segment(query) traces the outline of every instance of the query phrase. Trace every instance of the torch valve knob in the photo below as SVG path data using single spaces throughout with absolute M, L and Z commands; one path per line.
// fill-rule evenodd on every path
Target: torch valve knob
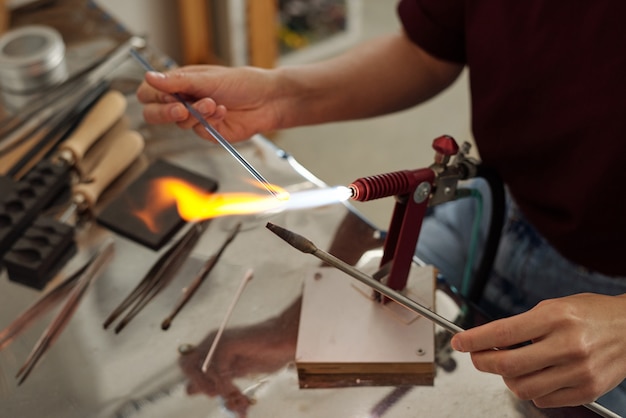
M 450 158 L 458 153 L 459 147 L 454 138 L 448 135 L 443 135 L 439 137 L 434 139 L 432 147 L 436 151 L 435 160 L 436 163 L 447 164 Z

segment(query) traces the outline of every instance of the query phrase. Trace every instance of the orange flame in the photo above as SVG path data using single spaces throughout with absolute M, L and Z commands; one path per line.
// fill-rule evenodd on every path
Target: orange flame
M 146 201 L 151 204 L 133 212 L 151 232 L 159 231 L 159 226 L 173 211 L 177 211 L 179 216 L 186 221 L 197 221 L 221 216 L 234 215 L 246 215 L 283 210 L 294 210 L 317 207 L 344 201 L 352 197 L 352 192 L 350 188 L 342 186 L 305 190 L 300 190 L 290 194 L 279 186 L 269 185 L 277 194 L 278 198 L 265 193 L 259 194 L 247 192 L 227 193 L 220 193 L 208 192 L 181 179 L 170 177 L 165 177 L 153 180 L 148 187 Z M 262 188 L 257 182 L 250 182 L 256 186 Z
M 221 216 L 234 215 L 244 215 L 264 212 L 279 208 L 289 198 L 289 194 L 283 189 L 278 186 L 270 185 L 279 195 L 279 199 L 273 196 L 245 192 L 227 193 L 210 193 L 180 179 L 169 177 L 164 177 L 153 181 L 152 188 L 156 198 L 150 202 L 152 206 L 150 212 L 154 213 L 175 202 L 180 216 L 187 221 L 197 221 Z M 153 222 L 150 217 L 142 213 L 136 214 L 143 219 L 146 224 L 150 229 Z
M 152 215 L 152 211 L 145 209 L 147 210 L 138 210 L 133 212 L 135 216 L 141 220 L 145 225 L 148 230 L 153 233 L 158 233 L 159 229 L 157 219 Z
M 176 208 L 175 196 L 161 192 L 155 183 L 160 180 L 153 180 L 148 184 L 146 195 L 143 200 L 150 203 L 143 207 L 134 209 L 133 214 L 140 220 L 141 220 L 148 230 L 153 233 L 157 233 L 159 231 L 160 227 L 168 213 L 171 213 L 172 208 Z

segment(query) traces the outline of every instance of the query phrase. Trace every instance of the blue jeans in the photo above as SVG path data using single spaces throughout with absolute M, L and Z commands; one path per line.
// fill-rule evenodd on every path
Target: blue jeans
M 610 277 L 588 270 L 565 259 L 527 222 L 513 201 L 508 197 L 506 220 L 492 272 L 483 295 L 482 307 L 494 317 L 508 316 L 528 310 L 542 300 L 586 292 L 617 295 L 626 293 L 626 277 Z M 437 267 L 443 276 L 451 285 L 460 288 L 469 251 L 472 232 L 471 223 L 477 215 L 476 204 L 469 198 L 436 206 L 424 221 L 416 253 L 422 260 Z M 482 220 L 478 238 L 477 260 L 481 257 L 480 249 L 485 240 L 490 216 L 490 196 L 488 184 L 481 180 L 474 180 L 467 186 L 478 189 L 483 196 L 485 209 L 481 216 Z M 626 417 L 626 380 L 617 388 L 600 398 L 598 402 Z

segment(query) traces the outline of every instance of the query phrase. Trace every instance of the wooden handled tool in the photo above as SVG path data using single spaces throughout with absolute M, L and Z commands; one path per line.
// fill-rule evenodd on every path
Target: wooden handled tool
M 90 172 L 86 181 L 74 185 L 72 189 L 72 204 L 59 218 L 59 222 L 66 223 L 77 212 L 92 211 L 101 194 L 141 153 L 144 147 L 144 139 L 137 131 L 121 131 L 114 129 L 103 137 L 98 145 L 105 147 L 104 151 L 98 155 L 98 164 Z
M 144 139 L 137 131 L 126 131 L 114 137 L 107 141 L 108 146 L 106 152 L 101 158 L 100 162 L 89 175 L 89 181 L 77 184 L 73 188 L 74 200 L 79 205 L 79 209 L 86 207 L 93 208 L 102 192 L 140 155 L 144 147 Z
M 122 115 L 126 108 L 126 99 L 121 93 L 114 91 L 109 91 L 102 97 L 86 112 L 86 116 L 79 122 L 77 127 L 60 146 L 61 151 L 54 157 L 40 161 L 26 173 L 16 184 L 11 186 L 11 190 L 0 195 L 0 203 L 16 201 L 23 207 L 18 211 L 14 211 L 5 218 L 11 220 L 0 226 L 0 256 L 10 249 L 46 206 L 53 202 L 61 191 L 71 183 L 70 173 L 72 169 L 92 146 Z M 28 196 L 24 197 L 16 193 L 18 189 L 28 191 Z M 4 210 L 0 204 L 0 211 Z
M 83 158 L 87 151 L 124 113 L 127 106 L 127 102 L 123 94 L 118 91 L 112 90 L 103 95 L 91 109 L 72 133 L 59 147 L 58 157 L 70 165 L 74 165 Z
M 65 263 L 67 257 L 72 251 L 75 236 L 76 214 L 80 215 L 93 209 L 100 195 L 142 152 L 144 144 L 143 138 L 138 133 L 127 130 L 116 135 L 105 135 L 98 143 L 98 148 L 91 151 L 103 151 L 98 154 L 98 165 L 90 171 L 91 181 L 77 184 L 73 186 L 71 203 L 58 220 L 47 215 L 40 215 L 12 246 L 3 259 L 10 280 L 38 289 L 44 288 Z M 25 255 L 36 253 L 37 257 L 25 257 Z M 69 223 L 70 217 L 74 221 Z
M 130 123 L 130 118 L 124 115 L 92 146 L 84 156 L 81 161 L 77 162 L 74 169 L 79 173 L 81 179 L 87 179 L 91 176 L 89 174 L 99 165 L 103 157 L 107 153 L 110 148 L 109 144 L 113 139 L 113 138 L 131 130 Z

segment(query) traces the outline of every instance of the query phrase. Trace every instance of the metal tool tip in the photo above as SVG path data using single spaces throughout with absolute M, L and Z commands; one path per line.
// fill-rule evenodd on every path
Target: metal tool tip
M 126 322 L 123 321 L 116 326 L 114 330 L 115 334 L 119 334 L 125 327 L 126 326 Z
M 312 242 L 305 238 L 293 232 L 269 222 L 266 225 L 267 228 L 289 244 L 302 252 L 307 253 L 313 253 L 318 249 Z

